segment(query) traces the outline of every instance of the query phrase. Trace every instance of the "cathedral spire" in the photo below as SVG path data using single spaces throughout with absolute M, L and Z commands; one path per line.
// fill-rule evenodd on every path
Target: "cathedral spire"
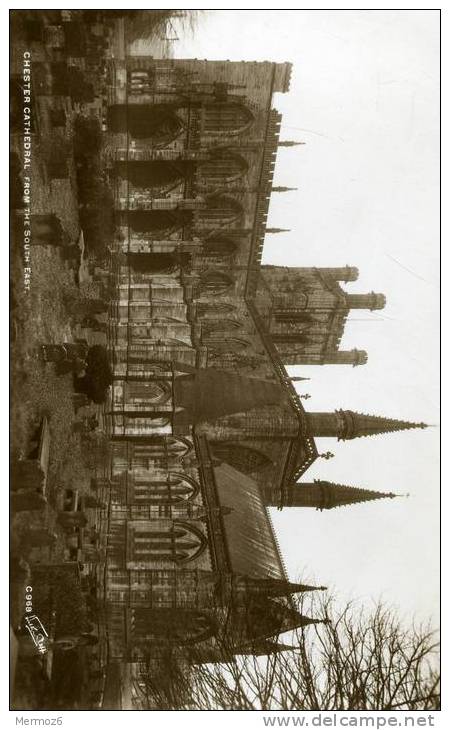
M 336 437 L 340 440 L 347 440 L 360 437 L 418 428 L 426 428 L 427 424 L 409 422 L 365 414 L 347 410 L 339 410 L 332 413 L 307 413 L 306 418 L 309 432 L 312 437 Z
M 330 622 L 326 619 L 318 619 L 303 615 L 298 611 L 294 609 L 289 609 L 285 608 L 285 627 L 283 627 L 283 631 L 292 630 L 299 628 L 303 628 L 309 625 L 318 624 L 324 624 Z
M 279 192 L 296 191 L 299 189 L 295 187 L 277 186 L 272 188 L 272 192 Z
M 301 583 L 291 582 L 285 579 L 248 577 L 244 580 L 247 593 L 269 596 L 273 598 L 278 597 L 284 597 L 292 595 L 296 593 L 301 593 L 313 591 L 322 591 L 327 590 L 325 586 L 313 586 Z
M 304 145 L 307 143 L 303 142 L 288 140 L 284 140 L 279 142 L 279 146 L 282 147 L 288 147 Z
M 290 229 L 276 228 L 266 228 L 266 233 L 273 233 L 290 232 Z
M 241 648 L 236 648 L 234 651 L 235 654 L 258 656 L 265 656 L 285 651 L 298 650 L 298 646 L 287 644 L 270 639 L 266 639 Z
M 321 511 L 327 509 L 358 503 L 387 498 L 392 498 L 400 496 L 390 492 L 388 493 L 379 492 L 357 487 L 333 483 L 327 481 L 317 480 L 310 483 L 295 483 L 288 486 L 285 492 L 284 500 L 284 506 L 291 506 L 312 507 Z

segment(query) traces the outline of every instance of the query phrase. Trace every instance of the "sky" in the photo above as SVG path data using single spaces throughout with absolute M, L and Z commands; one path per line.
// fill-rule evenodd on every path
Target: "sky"
M 307 410 L 333 410 L 341 408 L 432 424 L 432 428 L 342 442 L 318 438 L 319 452 L 333 451 L 334 459 L 319 459 L 302 478 L 304 482 L 319 478 L 408 496 L 321 512 L 299 508 L 271 513 L 289 576 L 308 578 L 335 590 L 343 599 L 358 598 L 369 604 L 381 597 L 407 618 L 438 621 L 439 559 L 439 19 L 438 11 L 364 10 L 244 11 L 206 11 L 200 14 L 194 36 L 179 31 L 179 40 L 173 43 L 175 58 L 291 61 L 293 70 L 289 94 L 276 94 L 274 105 L 282 114 L 281 138 L 306 142 L 300 147 L 279 149 L 274 184 L 297 187 L 297 191 L 272 195 L 267 226 L 292 229 L 286 234 L 267 235 L 263 263 L 299 266 L 358 266 L 359 281 L 346 285 L 348 292 L 384 292 L 388 303 L 383 311 L 351 313 L 340 348 L 367 349 L 370 361 L 364 366 L 317 366 L 288 368 L 291 374 L 312 378 L 300 385 L 299 392 L 308 392 Z

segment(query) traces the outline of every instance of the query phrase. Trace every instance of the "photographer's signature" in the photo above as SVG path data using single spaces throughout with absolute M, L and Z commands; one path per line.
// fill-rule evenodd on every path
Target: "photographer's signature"
M 48 650 L 48 634 L 39 618 L 35 615 L 30 615 L 25 617 L 25 627 L 28 631 L 35 646 L 40 654 L 45 654 Z

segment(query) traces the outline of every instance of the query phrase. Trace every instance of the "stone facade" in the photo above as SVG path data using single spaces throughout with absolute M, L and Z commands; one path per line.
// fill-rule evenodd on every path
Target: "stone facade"
M 114 378 L 106 419 L 113 446 L 110 477 L 101 486 L 109 498 L 104 589 L 110 656 L 116 661 L 138 662 L 159 657 L 169 645 L 200 661 L 216 661 L 230 652 L 269 653 L 278 649 L 277 638 L 283 631 L 315 621 L 297 614 L 290 596 L 302 588 L 288 582 L 266 505 L 307 505 L 325 508 L 350 499 L 334 489 L 331 502 L 325 487 L 305 486 L 304 499 L 293 496 L 293 486 L 318 455 L 314 438 L 326 435 L 347 438 L 415 426 L 342 411 L 331 414 L 306 414 L 284 365 L 306 363 L 365 362 L 364 353 L 341 353 L 338 348 L 346 316 L 352 307 L 380 308 L 385 303 L 382 295 L 347 295 L 338 282 L 355 280 L 356 269 L 291 269 L 260 265 L 282 116 L 272 108 L 273 93 L 288 91 L 290 64 L 159 60 L 132 58 L 116 63 L 108 116 L 110 168 L 115 180 L 121 239 L 114 254 L 115 297 L 111 303 L 109 341 Z

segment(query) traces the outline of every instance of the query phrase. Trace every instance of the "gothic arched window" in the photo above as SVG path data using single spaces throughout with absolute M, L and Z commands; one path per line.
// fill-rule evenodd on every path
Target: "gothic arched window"
M 207 336 L 214 332 L 225 332 L 238 329 L 242 327 L 241 322 L 231 319 L 219 319 L 215 320 L 213 319 L 209 320 L 207 319 L 202 321 L 202 333 Z
M 244 350 L 249 344 L 247 340 L 234 337 L 227 337 L 225 333 L 217 332 L 203 338 L 203 345 L 204 344 L 211 348 L 211 354 L 218 355 L 229 352 L 238 352 Z
M 148 161 L 129 160 L 116 162 L 115 171 L 117 176 L 124 180 L 127 180 L 130 186 L 130 193 L 133 189 L 140 190 L 156 190 L 163 192 L 172 189 L 185 179 L 191 178 L 194 172 L 194 166 L 192 162 L 182 160 L 177 162 L 166 160 L 152 160 Z
M 186 502 L 195 498 L 199 491 L 199 486 L 197 482 L 186 474 L 181 474 L 171 471 L 164 476 L 154 477 L 141 472 L 136 472 L 133 477 L 134 485 L 134 499 L 140 503 L 151 504 L 176 504 L 180 502 Z
M 226 182 L 232 182 L 245 174 L 248 169 L 248 164 L 246 160 L 239 155 L 235 154 L 233 155 L 225 150 L 215 152 L 210 159 L 201 163 L 199 170 L 201 176 L 208 184 L 215 185 L 220 185 Z
M 227 303 L 197 303 L 196 307 L 197 315 L 200 317 L 212 317 L 225 314 L 231 313 L 235 311 L 235 306 Z
M 170 274 L 177 270 L 179 265 L 176 256 L 172 253 L 127 253 L 127 260 L 133 271 L 137 272 L 153 274 Z
M 207 199 L 207 207 L 197 210 L 197 220 L 199 225 L 212 226 L 229 226 L 240 218 L 242 211 L 242 207 L 240 203 L 232 197 L 226 196 L 212 196 Z
M 217 442 L 210 445 L 214 456 L 222 461 L 226 462 L 236 469 L 246 474 L 257 472 L 273 464 L 270 458 L 266 456 L 263 452 L 241 444 L 233 442 Z
M 189 223 L 192 217 L 191 211 L 181 210 L 154 210 L 152 211 L 130 211 L 128 214 L 128 222 L 133 232 L 143 235 L 139 237 L 145 238 L 146 233 L 153 231 L 166 232 L 172 233 L 179 228 Z
M 263 357 L 256 355 L 250 355 L 234 352 L 227 352 L 227 353 L 214 357 L 213 353 L 213 359 L 221 359 L 221 367 L 248 368 L 254 370 L 259 367 L 264 360 Z
M 141 522 L 138 526 L 132 526 L 133 535 L 132 552 L 132 559 L 137 562 L 165 562 L 186 563 L 195 559 L 206 549 L 207 543 L 205 536 L 202 532 L 190 524 L 177 521 L 172 522 L 160 520 L 161 521 L 149 522 L 144 526 Z
M 280 309 L 275 311 L 275 320 L 281 322 L 292 322 L 308 324 L 312 323 L 314 319 L 310 313 L 297 309 Z
M 177 115 L 173 107 L 165 104 L 138 104 L 111 105 L 108 110 L 108 124 L 110 131 L 118 133 L 128 132 L 133 139 L 140 139 L 151 140 L 154 145 L 166 144 L 180 135 L 184 127 L 182 120 Z
M 245 129 L 251 125 L 254 120 L 252 112 L 240 102 L 230 101 L 232 102 L 218 102 L 206 105 L 204 112 L 204 124 L 203 128 L 204 132 L 212 134 L 222 133 L 235 134 L 241 133 Z
M 180 437 L 173 437 L 171 436 L 166 438 L 166 445 L 167 453 L 169 456 L 182 458 L 188 454 L 193 448 L 192 443 L 187 439 Z
M 127 402 L 131 404 L 161 404 L 167 402 L 171 396 L 171 388 L 168 382 L 160 381 L 130 381 L 126 383 L 127 395 Z
M 139 444 L 134 444 L 132 451 L 132 460 L 130 464 L 130 469 L 146 469 L 153 468 L 155 464 L 159 465 L 163 468 L 168 468 L 170 461 L 182 460 L 188 454 L 193 450 L 193 444 L 187 439 L 182 437 L 168 436 L 148 438 L 145 443 Z
M 190 610 L 179 608 L 151 608 L 137 607 L 133 610 L 133 619 L 132 624 L 134 636 L 151 640 L 157 639 L 178 645 L 195 643 L 206 640 L 215 633 L 215 625 L 213 619 L 207 615 L 197 610 Z
M 133 356 L 129 355 L 128 370 L 128 375 L 134 378 L 144 379 L 148 379 L 154 376 L 167 376 L 171 375 L 171 363 L 162 361 L 154 362 L 150 360 L 146 361 L 145 355 L 141 357 L 137 356 L 139 362 L 133 362 Z M 135 326 L 140 336 L 147 336 L 148 332 L 146 327 Z
M 120 429 L 123 428 L 126 435 L 137 435 L 141 436 L 167 433 L 171 426 L 171 420 L 170 416 L 157 416 L 143 415 L 138 410 L 135 414 L 128 413 L 124 416 L 120 415 L 114 416 L 114 425 Z
M 141 472 L 135 472 L 133 478 L 133 493 L 136 503 L 143 504 L 170 505 L 185 502 L 193 499 L 199 493 L 199 486 L 197 482 L 187 475 L 174 472 L 168 472 L 166 476 L 153 477 Z
M 225 237 L 216 237 L 205 240 L 203 250 L 205 255 L 212 257 L 219 257 L 223 258 L 232 256 L 237 250 L 237 246 L 235 242 Z
M 190 341 L 188 338 L 186 341 L 178 338 L 165 338 L 164 341 L 159 341 L 158 344 L 165 345 L 171 345 L 180 346 L 184 348 L 188 347 L 192 349 L 192 344 L 191 346 Z
M 212 271 L 206 274 L 202 277 L 200 287 L 202 293 L 216 296 L 225 293 L 233 285 L 233 281 L 230 276 L 222 272 Z

